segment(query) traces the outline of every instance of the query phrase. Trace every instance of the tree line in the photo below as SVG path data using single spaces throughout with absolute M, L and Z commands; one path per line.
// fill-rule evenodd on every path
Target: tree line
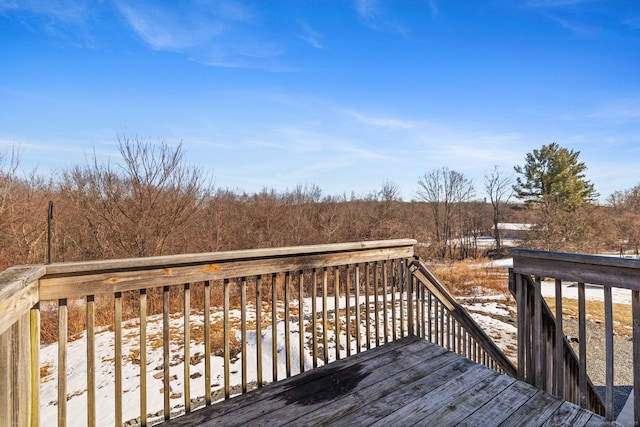
M 13 265 L 45 262 L 48 256 L 55 262 L 147 256 L 409 237 L 419 241 L 418 253 L 425 258 L 452 259 L 484 255 L 476 240 L 481 236 L 495 235 L 497 250 L 501 250 L 500 221 L 535 224 L 522 243 L 527 246 L 545 249 L 589 252 L 638 245 L 640 216 L 640 186 L 614 193 L 605 205 L 596 205 L 593 185 L 584 177 L 585 165 L 578 160 L 579 153 L 567 150 L 554 143 L 527 154 L 524 165 L 514 167 L 519 179 L 497 168 L 487 172 L 480 193 L 464 174 L 445 167 L 433 169 L 418 178 L 414 201 L 402 201 L 398 185 L 388 179 L 368 194 L 324 195 L 316 184 L 299 184 L 283 193 L 267 188 L 251 194 L 238 190 L 214 188 L 204 171 L 187 163 L 183 146 L 123 137 L 118 140 L 120 159 L 111 164 L 94 157 L 89 163 L 60 171 L 48 178 L 32 173 L 21 173 L 19 155 L 16 151 L 0 153 L 0 269 Z M 54 201 L 53 217 L 48 219 L 48 201 Z M 51 225 L 50 255 L 48 242 L 48 221 Z

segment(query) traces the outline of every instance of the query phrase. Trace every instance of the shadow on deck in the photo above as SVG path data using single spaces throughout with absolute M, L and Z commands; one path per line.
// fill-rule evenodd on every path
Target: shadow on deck
M 539 390 L 531 385 L 501 374 L 418 337 L 408 337 L 350 357 L 288 379 L 190 413 L 167 422 L 162 426 L 200 426 L 211 425 L 230 426 L 253 425 L 444 425 L 545 425 L 610 425 L 605 418 Z

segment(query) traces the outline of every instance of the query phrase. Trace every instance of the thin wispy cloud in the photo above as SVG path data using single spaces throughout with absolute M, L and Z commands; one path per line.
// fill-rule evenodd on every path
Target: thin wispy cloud
M 591 7 L 587 7 L 589 3 L 594 3 L 599 0 L 530 0 L 525 5 L 530 9 L 536 11 L 549 20 L 561 27 L 580 37 L 589 38 L 597 36 L 600 29 L 591 24 L 592 20 L 586 18 L 591 11 Z
M 622 20 L 622 24 L 634 30 L 639 30 L 640 28 L 640 16 L 636 16 L 636 17 L 627 18 Z
M 548 8 L 556 8 L 577 5 L 595 1 L 593 0 L 532 0 L 528 2 L 527 1 L 527 5 L 531 7 Z
M 439 16 L 439 8 L 437 3 L 436 0 L 430 0 L 428 3 L 429 6 L 431 10 L 432 16 Z
M 394 118 L 367 115 L 353 110 L 340 110 L 338 111 L 344 114 L 358 122 L 367 126 L 382 128 L 386 128 L 398 130 L 405 129 L 411 129 L 416 125 L 408 121 Z
M 604 104 L 596 111 L 588 116 L 592 118 L 612 121 L 617 122 L 637 121 L 640 120 L 640 96 L 632 97 L 608 101 Z
M 366 21 L 373 21 L 381 15 L 381 8 L 379 0 L 355 0 L 355 8 L 358 16 L 361 20 Z
M 313 47 L 317 49 L 323 49 L 323 46 L 321 42 L 322 35 L 313 29 L 308 23 L 304 22 L 300 22 L 301 31 L 299 35 L 299 38 L 306 42 Z
M 148 7 L 135 3 L 118 0 L 118 7 L 134 32 L 152 49 L 162 51 L 172 51 L 184 54 L 191 60 L 210 66 L 230 68 L 250 68 L 278 72 L 296 72 L 297 68 L 273 60 L 287 53 L 281 40 L 264 36 L 258 13 L 251 7 L 229 2 L 190 2 L 176 11 L 175 4 L 170 8 L 156 3 Z
M 80 25 L 84 24 L 91 13 L 86 2 L 74 0 L 50 0 L 46 1 L 30 0 L 0 0 L 0 12 L 15 11 L 21 11 L 40 15 L 47 16 L 68 25 Z
M 94 27 L 105 7 L 103 4 L 90 4 L 86 1 L 74 0 L 52 0 L 48 1 L 26 0 L 0 0 L 0 15 L 17 15 L 20 22 L 26 22 L 25 15 L 37 16 L 38 25 L 25 24 L 29 29 L 35 32 L 43 32 L 63 44 L 78 47 L 84 47 L 95 48 L 97 44 L 93 31 Z
M 382 0 L 355 0 L 354 6 L 358 19 L 366 26 L 376 31 L 405 36 L 409 33 L 406 27 L 395 21 L 386 9 Z
M 115 15 L 146 46 L 155 51 L 168 51 L 182 54 L 188 59 L 207 65 L 219 67 L 262 69 L 277 72 L 297 72 L 297 67 L 270 60 L 283 56 L 286 52 L 284 40 L 266 34 L 266 23 L 255 5 L 223 0 L 214 2 L 197 0 L 168 3 L 150 0 L 137 1 L 129 0 L 112 0 L 95 3 L 84 0 L 0 0 L 0 14 L 32 14 L 40 17 L 40 25 L 32 30 L 48 33 L 61 44 L 77 46 L 92 47 L 108 44 L 108 40 L 99 40 L 101 24 L 106 16 Z M 320 34 L 307 27 L 303 34 L 305 41 L 320 48 Z
M 583 37 L 591 37 L 596 36 L 598 32 L 596 28 L 579 23 L 573 20 L 558 17 L 553 15 L 547 14 L 546 16 L 561 27 L 573 33 L 578 36 Z
M 200 14 L 187 13 L 186 15 L 177 15 L 174 11 L 170 11 L 157 4 L 150 4 L 130 3 L 119 0 L 116 5 L 129 24 L 132 30 L 147 44 L 154 50 L 177 50 L 199 46 L 211 40 L 216 36 L 229 29 L 229 24 L 223 20 Z

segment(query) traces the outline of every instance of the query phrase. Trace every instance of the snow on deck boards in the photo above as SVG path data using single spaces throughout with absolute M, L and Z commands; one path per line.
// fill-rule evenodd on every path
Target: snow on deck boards
M 496 372 L 417 337 L 408 337 L 341 360 L 196 411 L 167 422 L 163 426 L 320 425 L 456 425 L 543 425 L 600 425 L 607 424 L 604 418 L 538 390 L 532 386 Z

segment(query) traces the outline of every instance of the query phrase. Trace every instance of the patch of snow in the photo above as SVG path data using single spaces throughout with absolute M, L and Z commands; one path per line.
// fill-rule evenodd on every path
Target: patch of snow
M 612 299 L 613 303 L 624 304 L 631 304 L 631 290 L 618 288 L 612 288 Z M 585 285 L 585 299 L 589 300 L 604 301 L 604 291 L 602 286 L 590 285 Z M 578 299 L 578 288 L 577 283 L 563 281 L 562 286 L 562 296 L 565 298 L 574 299 Z M 555 298 L 555 282 L 551 281 L 543 281 L 541 289 L 542 296 L 548 298 Z

